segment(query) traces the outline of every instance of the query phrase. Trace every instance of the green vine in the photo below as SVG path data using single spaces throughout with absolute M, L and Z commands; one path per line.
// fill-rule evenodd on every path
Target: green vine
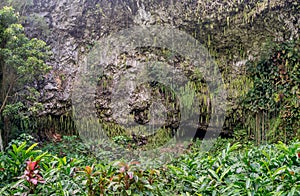
M 279 132 L 279 136 L 284 136 L 284 139 L 299 134 L 300 123 L 300 111 L 299 107 L 300 103 L 300 67 L 299 62 L 300 58 L 299 51 L 299 39 L 286 42 L 271 44 L 271 48 L 267 54 L 262 59 L 257 62 L 251 61 L 247 63 L 247 74 L 253 81 L 253 86 L 243 100 L 243 107 L 247 110 L 247 114 L 255 115 L 256 120 L 256 139 L 263 140 L 268 137 L 268 130 L 270 130 L 274 133 L 274 128 L 275 124 Z M 257 131 L 262 132 L 258 135 Z M 271 119 L 275 123 L 271 123 Z

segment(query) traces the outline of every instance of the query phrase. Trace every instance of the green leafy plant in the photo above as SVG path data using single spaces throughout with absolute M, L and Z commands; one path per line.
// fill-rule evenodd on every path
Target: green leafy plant
M 27 160 L 27 165 L 23 176 L 19 177 L 19 178 L 23 179 L 26 183 L 26 185 L 25 185 L 28 189 L 28 193 L 35 193 L 36 188 L 38 184 L 43 183 L 41 184 L 45 183 L 45 181 L 41 175 L 39 169 L 38 171 L 39 166 L 39 164 L 38 166 L 39 161 L 33 161 L 29 160 L 28 162 Z
M 26 145 L 33 145 L 36 141 L 34 137 L 28 134 L 24 133 L 22 134 L 17 138 L 10 141 L 6 149 L 8 150 L 8 149 L 12 148 L 12 146 L 13 144 L 17 146 L 19 146 L 24 142 L 26 142 Z
M 37 115 L 41 105 L 39 102 L 39 97 L 40 95 L 36 88 L 30 87 L 30 84 L 37 83 L 42 77 L 42 75 L 49 71 L 50 67 L 45 62 L 49 57 L 51 55 L 49 46 L 48 48 L 45 42 L 36 38 L 30 39 L 25 35 L 24 27 L 18 23 L 18 16 L 12 7 L 4 7 L 0 9 L 0 91 L 0 121 L 4 126 L 0 128 L 0 136 L 10 134 L 10 122 L 19 123 L 30 116 Z M 0 139 L 0 150 L 4 151 L 4 143 L 1 136 Z
M 85 179 L 83 182 L 87 190 L 88 194 L 88 195 L 92 196 L 93 195 L 102 195 L 107 194 L 109 187 L 110 184 L 112 180 L 115 170 L 116 169 L 111 166 L 112 165 L 106 166 L 100 164 L 96 166 L 100 169 L 99 170 L 95 170 L 94 166 L 90 167 L 91 166 L 87 166 L 80 172 L 84 173 L 86 178 Z
M 130 137 L 129 139 L 129 137 L 120 135 L 121 136 L 116 136 L 111 139 L 116 143 L 120 145 L 127 146 L 128 146 L 128 144 L 132 141 Z
M 300 195 L 300 144 L 297 140 L 288 144 L 281 143 L 257 146 L 250 144 L 240 144 L 233 140 L 220 139 L 210 152 L 200 152 L 201 145 L 196 141 L 192 146 L 190 150 L 168 163 L 146 168 L 141 167 L 142 162 L 122 160 L 110 163 L 92 156 L 83 156 L 76 158 L 71 157 L 72 153 L 67 156 L 61 157 L 33 150 L 35 144 L 27 149 L 25 143 L 18 147 L 12 144 L 12 150 L 1 154 L 0 161 L 0 195 L 16 195 L 20 194 L 51 195 L 163 195 L 268 195 Z
M 3 171 L 2 175 L 3 173 L 2 179 L 6 181 L 10 181 L 14 179 L 15 177 L 19 176 L 20 172 L 25 169 L 26 166 L 24 164 L 26 160 L 32 160 L 36 161 L 47 155 L 47 152 L 41 154 L 42 150 L 34 150 L 34 149 L 38 144 L 36 143 L 26 148 L 26 142 L 24 142 L 19 146 L 18 147 L 14 144 L 12 144 L 12 149 L 8 150 L 6 155 L 2 158 Z
M 299 85 L 300 83 L 300 66 L 299 62 L 300 58 L 299 52 L 300 48 L 299 44 L 299 40 L 291 40 L 281 43 L 271 44 L 270 49 L 259 61 L 249 61 L 247 64 L 247 73 L 253 81 L 253 87 L 244 98 L 242 103 L 246 112 L 245 115 L 248 115 L 247 119 L 252 119 L 254 126 L 250 127 L 251 131 L 248 133 L 254 135 L 259 144 L 262 141 L 274 141 L 277 139 L 287 141 L 293 137 L 299 135 L 300 119 L 299 107 L 300 93 Z M 245 126 L 249 126 L 249 123 L 245 122 Z

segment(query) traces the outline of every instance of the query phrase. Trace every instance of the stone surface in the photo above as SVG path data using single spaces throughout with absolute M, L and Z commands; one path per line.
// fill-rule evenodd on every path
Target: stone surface
M 32 5 L 27 7 L 23 14 L 27 16 L 37 15 L 44 20 L 44 28 L 37 28 L 31 20 L 24 23 L 29 37 L 39 37 L 51 45 L 54 56 L 49 62 L 53 67 L 53 71 L 45 77 L 45 81 L 40 88 L 43 96 L 40 100 L 44 102 L 46 109 L 43 114 L 61 115 L 71 111 L 71 98 L 74 79 L 79 68 L 85 64 L 86 56 L 95 42 L 117 31 L 138 25 L 150 26 L 155 25 L 171 26 L 182 30 L 191 35 L 208 48 L 218 64 L 225 77 L 223 81 L 228 82 L 243 73 L 246 60 L 250 58 L 255 58 L 261 51 L 262 47 L 267 39 L 280 40 L 299 37 L 299 6 L 297 1 L 266 0 L 262 1 L 255 0 L 247 1 L 212 1 L 168 0 L 164 1 L 154 0 L 119 0 L 113 1 L 91 0 L 34 0 Z M 138 111 L 134 119 L 144 124 L 148 121 L 145 112 L 150 107 L 149 102 L 150 91 L 145 93 L 141 90 L 127 97 L 131 101 L 131 105 L 124 108 L 125 110 Z M 97 99 L 96 104 L 101 111 L 102 117 L 112 121 L 119 116 L 112 117 L 112 111 L 109 98 L 113 89 L 109 84 L 106 89 L 98 90 L 98 95 L 104 99 Z M 120 67 L 117 62 L 105 71 L 109 78 L 108 82 L 113 83 L 124 72 L 136 73 L 133 66 L 129 69 Z M 228 96 L 229 106 L 233 108 L 236 97 L 233 93 Z M 138 58 L 138 54 L 126 62 L 132 65 Z M 177 117 L 177 111 L 167 107 L 167 114 L 173 113 Z M 192 71 L 186 68 L 186 72 Z M 163 57 L 158 57 L 163 61 Z

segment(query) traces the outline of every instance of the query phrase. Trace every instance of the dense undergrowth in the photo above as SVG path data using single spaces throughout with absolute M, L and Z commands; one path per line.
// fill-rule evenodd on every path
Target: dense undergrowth
M 300 195 L 300 141 L 294 141 L 289 144 L 280 143 L 268 145 L 256 146 L 250 142 L 246 144 L 239 143 L 231 139 L 229 140 L 219 139 L 209 152 L 200 152 L 201 141 L 195 141 L 186 152 L 179 157 L 166 164 L 159 164 L 150 168 L 144 169 L 139 165 L 143 163 L 122 159 L 110 163 L 96 156 L 75 136 L 65 136 L 61 142 L 55 144 L 51 143 L 40 145 L 33 143 L 16 140 L 12 142 L 6 152 L 0 155 L 0 195 L 265 195 Z

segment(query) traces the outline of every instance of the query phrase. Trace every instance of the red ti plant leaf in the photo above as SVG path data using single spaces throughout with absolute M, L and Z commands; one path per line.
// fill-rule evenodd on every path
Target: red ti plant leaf
M 127 172 L 127 173 L 129 177 L 129 179 L 133 179 L 134 175 L 133 176 L 133 172 Z
M 133 161 L 129 164 L 132 165 L 139 165 L 141 163 L 137 161 Z
M 38 161 L 32 161 L 34 162 L 30 161 L 27 161 L 27 170 L 29 171 L 33 171 L 38 168 Z
M 120 173 L 124 173 L 126 169 L 125 170 L 125 166 L 124 166 L 120 168 Z
M 86 166 L 85 169 L 87 174 L 89 175 L 93 174 L 92 173 L 93 168 L 89 166 Z
M 38 181 L 37 179 L 33 178 L 29 180 L 31 181 L 29 182 L 32 182 L 32 184 L 37 185 Z
M 19 177 L 24 179 L 31 184 L 35 186 L 32 187 L 34 187 L 39 183 L 45 183 L 45 181 L 40 174 L 40 171 L 38 170 L 39 166 L 38 165 L 39 161 L 34 161 L 28 160 L 27 163 L 26 169 L 23 176 Z

